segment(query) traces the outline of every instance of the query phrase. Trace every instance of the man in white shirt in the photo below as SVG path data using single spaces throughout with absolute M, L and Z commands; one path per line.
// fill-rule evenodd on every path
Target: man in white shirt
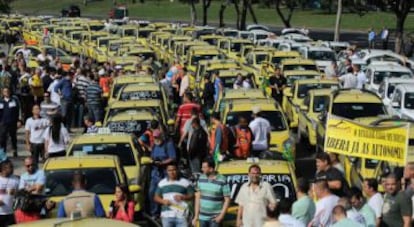
M 61 78 L 61 74 L 60 76 L 58 72 L 55 76 L 54 81 L 52 82 L 47 90 L 50 93 L 51 101 L 55 103 L 60 106 L 60 96 L 56 91 L 55 93 L 55 89 L 54 89 L 59 82 Z
M 239 192 L 235 201 L 239 206 L 237 217 L 237 226 L 262 227 L 264 223 L 266 217 L 266 213 L 267 209 L 274 210 L 276 206 L 276 197 L 273 190 L 272 186 L 267 182 L 261 180 L 261 169 L 259 165 L 254 164 L 249 167 L 249 181 L 243 184 Z
M 254 139 L 252 143 L 252 155 L 256 157 L 259 157 L 263 152 L 268 150 L 269 146 L 270 138 L 271 127 L 269 121 L 261 116 L 260 114 L 261 110 L 259 106 L 255 106 L 252 111 L 254 119 L 250 122 L 249 127 L 253 133 Z
M 370 207 L 374 210 L 376 218 L 377 226 L 381 221 L 382 209 L 384 201 L 382 196 L 378 191 L 378 183 L 376 179 L 372 178 L 367 178 L 365 179 L 364 180 L 363 187 L 363 191 L 367 197 L 368 201 L 367 202 Z
M 0 163 L 0 226 L 7 226 L 11 225 L 15 223 L 14 212 L 12 208 L 14 199 L 18 189 L 19 183 L 19 179 L 13 175 L 13 166 L 12 162 L 8 159 Z
M 339 197 L 331 193 L 329 189 L 328 182 L 325 180 L 320 180 L 316 182 L 315 182 L 313 186 L 314 192 L 318 200 L 316 204 L 316 211 L 314 217 L 309 225 L 310 226 L 330 226 L 333 224 L 333 220 L 332 213 L 333 209 L 337 204 L 339 200 Z
M 367 79 L 365 73 L 360 70 L 360 65 L 358 65 L 354 64 L 353 66 L 354 74 L 356 75 L 357 79 L 357 87 L 355 88 L 359 89 L 363 89 Z
M 44 152 L 44 132 L 48 126 L 50 122 L 45 118 L 40 117 L 40 106 L 36 104 L 32 108 L 32 112 L 33 116 L 27 119 L 25 126 L 25 134 L 26 150 L 30 152 L 34 161 L 36 165 L 39 160 L 39 156 L 41 156 L 43 160 Z
M 280 213 L 278 219 L 281 225 L 285 227 L 305 227 L 305 224 L 295 218 L 291 215 L 292 205 L 292 204 L 289 200 L 285 199 L 281 199 L 278 203 L 277 206 Z
M 357 87 L 357 78 L 354 74 L 350 73 L 348 73 L 346 74 L 341 76 L 337 79 L 343 83 L 343 86 L 341 86 L 345 89 L 353 89 Z
M 338 67 L 336 61 L 332 61 L 330 65 L 326 67 L 324 71 L 325 75 L 325 78 L 329 79 L 333 79 L 337 78 L 339 74 Z
M 22 53 L 24 59 L 27 65 L 29 63 L 31 52 L 31 50 L 27 48 L 27 44 L 25 43 L 24 42 L 23 48 L 19 49 L 16 53 L 17 56 L 18 53 Z

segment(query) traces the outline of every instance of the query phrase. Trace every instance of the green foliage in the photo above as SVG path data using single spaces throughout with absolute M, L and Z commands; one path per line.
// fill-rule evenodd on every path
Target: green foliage
M 10 5 L 13 0 L 0 0 L 0 12 L 3 13 L 9 14 L 11 10 L 11 9 Z

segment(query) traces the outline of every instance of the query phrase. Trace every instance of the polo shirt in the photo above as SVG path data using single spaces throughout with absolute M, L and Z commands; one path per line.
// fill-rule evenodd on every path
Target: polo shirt
M 226 181 L 226 177 L 217 173 L 214 179 L 210 179 L 204 174 L 200 176 L 198 181 L 196 190 L 200 192 L 200 211 L 199 220 L 204 221 L 208 221 L 221 213 L 224 203 L 224 198 L 230 196 L 230 188 Z

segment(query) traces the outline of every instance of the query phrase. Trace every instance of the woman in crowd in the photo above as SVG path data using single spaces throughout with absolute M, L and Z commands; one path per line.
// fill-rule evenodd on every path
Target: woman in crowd
M 127 185 L 123 184 L 120 184 L 116 186 L 115 193 L 115 200 L 111 201 L 110 207 L 108 215 L 109 218 L 123 221 L 128 222 L 132 222 L 134 218 L 134 207 L 135 205 L 133 201 L 131 200 L 129 190 Z

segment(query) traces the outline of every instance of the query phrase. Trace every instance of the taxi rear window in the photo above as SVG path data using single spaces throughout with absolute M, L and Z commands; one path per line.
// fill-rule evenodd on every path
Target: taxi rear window
M 136 164 L 131 144 L 127 143 L 91 143 L 89 144 L 74 144 L 71 149 L 69 153 L 71 156 L 75 152 L 82 152 L 88 155 L 114 155 L 118 156 L 123 166 L 131 166 L 136 165 Z

